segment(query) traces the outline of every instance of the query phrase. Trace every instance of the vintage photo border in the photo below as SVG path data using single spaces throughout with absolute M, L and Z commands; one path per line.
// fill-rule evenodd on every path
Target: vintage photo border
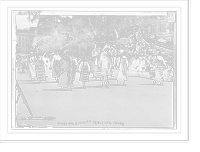
M 1 68 L 4 67 L 2 63 L 7 63 L 7 69 L 4 70 L 8 73 L 7 79 L 1 76 L 1 83 L 7 85 L 5 88 L 1 87 L 1 99 L 6 99 L 7 103 L 1 102 L 1 119 L 4 114 L 2 122 L 6 123 L 7 126 L 4 125 L 1 130 L 1 132 L 7 130 L 7 133 L 17 139 L 15 136 L 21 133 L 24 136 L 22 137 L 24 140 L 24 137 L 30 139 L 27 135 L 29 134 L 34 136 L 32 139 L 37 139 L 33 134 L 37 134 L 48 135 L 46 136 L 42 136 L 42 139 L 46 139 L 48 140 L 47 136 L 50 134 L 56 134 L 56 138 L 62 140 L 67 138 L 60 135 L 63 133 L 76 135 L 72 137 L 66 139 L 73 139 L 77 138 L 78 133 L 79 134 L 78 139 L 86 140 L 79 135 L 87 134 L 92 135 L 90 138 L 98 139 L 93 135 L 97 135 L 99 140 L 105 138 L 99 135 L 103 133 L 107 135 L 113 134 L 111 135 L 119 134 L 128 140 L 133 139 L 140 139 L 142 138 L 147 140 L 151 139 L 148 135 L 156 134 L 156 135 L 166 133 L 174 135 L 180 134 L 183 130 L 185 131 L 187 127 L 182 125 L 183 117 L 188 118 L 187 113 L 183 116 L 182 109 L 183 104 L 186 105 L 184 108 L 185 111 L 187 107 L 187 84 L 182 84 L 179 82 L 187 81 L 187 71 L 183 71 L 185 75 L 181 75 L 183 74 L 182 66 L 183 60 L 187 61 L 187 43 L 182 47 L 183 43 L 183 33 L 183 29 L 187 31 L 187 26 L 180 24 L 183 22 L 182 19 L 184 19 L 183 15 L 187 15 L 187 9 L 185 4 L 181 4 L 182 6 L 177 7 L 174 5 L 170 7 L 168 3 L 167 7 L 171 11 L 177 11 L 177 19 L 180 19 L 180 23 L 178 21 L 177 26 L 177 32 L 180 34 L 177 34 L 177 61 L 175 61 L 177 64 L 177 70 L 175 70 L 177 73 L 177 91 L 175 95 L 177 96 L 177 128 L 174 130 L 161 130 L 157 129 L 151 130 L 142 130 L 138 129 L 132 130 L 111 130 L 91 130 L 87 131 L 83 130 L 72 130 L 68 131 L 64 130 L 50 130 L 46 131 L 42 130 L 19 130 L 21 131 L 12 130 L 10 126 L 12 125 L 11 115 L 11 111 L 10 107 L 15 108 L 8 101 L 12 100 L 11 92 L 8 90 L 12 90 L 11 86 L 12 80 L 9 79 L 11 75 L 10 70 L 11 72 L 11 63 L 9 57 L 12 54 L 9 51 L 3 54 L 3 52 L 1 51 Z M 3 33 L 8 35 L 4 41 L 1 36 L 1 50 L 6 50 L 11 50 L 12 45 L 9 39 L 11 35 L 11 31 L 9 31 L 9 27 L 11 30 L 11 20 L 9 16 L 11 16 L 11 11 L 24 10 L 30 10 L 30 4 L 25 3 L 20 8 L 20 4 L 15 3 L 16 6 L 4 3 L 5 8 L 1 10 L 1 15 L 2 17 L 2 12 L 6 14 L 7 12 L 7 18 L 4 17 L 4 20 L 7 20 L 7 26 L 0 26 L 1 30 L 6 27 L 7 31 Z M 145 4 L 144 8 L 140 8 L 135 5 L 134 7 L 130 7 L 124 6 L 118 7 L 119 10 L 124 10 L 125 8 L 129 10 L 133 8 L 136 10 L 140 9 L 151 10 L 152 12 L 152 7 L 149 7 Z M 55 7 L 47 7 L 41 8 L 41 3 L 39 8 L 33 7 L 32 6 L 32 10 L 40 10 L 45 8 L 46 10 L 59 9 L 65 9 L 57 6 Z M 72 8 L 73 7 L 68 6 L 70 11 L 78 9 L 88 9 L 88 5 L 86 8 L 85 6 Z M 115 10 L 118 8 L 114 6 L 110 6 L 102 9 L 108 9 Z M 9 139 L 11 138 L 4 133 L 4 139 Z M 130 133 L 133 134 L 135 137 L 125 136 Z M 156 6 L 157 10 L 162 10 L 164 8 Z M 133 3 L 142 6 L 141 2 L 136 1 L 138 3 Z M 187 39 L 188 38 L 184 38 L 184 42 L 187 42 Z M 7 109 L 2 107 L 2 105 L 7 106 Z M 2 58 L 3 55 L 7 56 L 7 58 Z M 179 91 L 179 87 L 184 90 Z M 183 99 L 185 103 L 180 103 Z M 140 137 L 134 135 L 135 134 L 140 135 Z M 108 139 L 114 139 L 113 136 Z M 8 43 L 5 44 L 4 45 L 3 41 Z M 184 52 L 180 53 L 180 51 L 184 50 Z M 159 138 L 154 135 L 154 137 L 158 139 Z M 166 139 L 170 139 L 169 135 Z M 94 6 L 89 9 L 94 9 Z M 187 17 L 186 20 L 184 23 L 187 23 Z M 186 67 L 188 67 L 187 62 L 186 63 Z M 186 135 L 184 133 L 184 138 Z M 131 3 L 133 2 L 127 1 Z M 182 38 L 181 40 L 178 38 Z M 184 6 L 184 12 L 183 9 Z M 187 118 L 186 121 L 187 124 Z
M 11 64 L 12 68 L 11 73 L 11 100 L 12 98 L 11 107 L 11 129 L 14 130 L 39 130 L 43 129 L 48 130 L 67 130 L 71 128 L 72 129 L 105 129 L 103 128 L 110 129 L 116 128 L 121 129 L 135 129 L 139 128 L 146 129 L 144 128 L 153 129 L 176 129 L 177 125 L 177 121 L 176 123 L 177 117 L 177 113 L 176 109 L 177 105 L 177 96 L 176 94 L 177 90 L 176 85 L 177 87 L 177 76 L 176 72 L 177 66 L 177 60 L 175 60 L 174 71 L 174 78 L 172 82 L 173 85 L 172 90 L 173 93 L 172 98 L 172 107 L 172 111 L 173 115 L 172 122 L 173 126 L 171 127 L 145 127 L 136 127 L 132 126 L 128 127 L 129 126 L 117 127 L 112 127 L 114 126 L 106 127 L 86 127 L 82 126 L 78 127 L 52 127 L 30 128 L 26 127 L 22 128 L 16 127 L 16 101 L 16 96 L 15 92 L 16 92 L 15 88 L 16 84 L 15 82 L 16 78 L 16 67 L 14 63 L 15 59 L 15 52 L 13 52 L 13 47 L 16 47 L 12 45 L 13 39 L 15 31 L 16 32 L 15 28 L 15 24 L 13 24 L 14 20 L 15 20 L 16 12 L 22 10 L 17 10 L 18 8 L 19 7 L 15 8 L 12 7 L 7 9 L 12 9 L 11 12 L 11 36 L 12 34 L 11 41 L 11 46 L 12 46 L 11 51 Z M 117 13 L 124 13 L 126 12 L 128 16 L 129 15 L 136 12 L 143 12 L 145 11 L 117 11 Z M 174 35 L 175 42 L 176 42 L 177 42 L 177 23 L 175 23 L 175 30 Z M 176 17 L 177 15 L 177 11 L 167 11 L 169 12 L 163 11 L 155 11 L 153 12 L 170 13 L 175 13 Z M 88 14 L 93 13 L 109 13 L 106 11 L 107 12 L 102 11 L 87 11 Z M 174 53 L 174 57 L 177 58 L 177 48 L 176 43 L 175 44 L 174 50 L 175 49 Z M 69 11 L 69 13 L 78 13 L 85 12 L 86 11 Z M 53 10 L 35 10 L 34 8 L 34 11 L 55 11 Z M 146 11 L 146 13 L 151 13 L 151 11 Z M 23 11 L 29 11 L 31 10 L 27 10 L 23 9 Z M 62 10 L 58 12 L 64 12 L 64 10 Z M 10 107 L 8 104 L 8 112 Z M 66 7 L 64 8 L 68 9 L 70 8 Z M 9 125 L 7 126 L 10 126 L 10 124 L 8 123 Z M 49 8 L 47 7 L 46 7 L 47 9 Z M 7 10 L 8 12 L 10 11 L 8 10 Z M 9 15 L 8 18 L 9 20 Z

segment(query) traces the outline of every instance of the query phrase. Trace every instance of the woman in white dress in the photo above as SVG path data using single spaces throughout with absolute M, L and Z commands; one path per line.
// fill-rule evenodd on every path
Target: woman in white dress
M 61 64 L 60 66 L 61 63 L 60 62 L 61 58 L 57 52 L 56 52 L 54 56 L 53 57 L 52 62 L 51 60 L 52 72 L 52 77 L 55 78 L 55 79 L 57 82 L 59 78 L 61 73 Z
M 36 56 L 31 56 L 29 59 L 29 66 L 30 76 L 31 80 L 35 80 L 36 78 L 35 64 L 37 59 L 36 60 Z
M 164 83 L 164 77 L 163 72 L 166 68 L 166 64 L 163 58 L 164 57 L 158 56 L 157 56 L 156 60 L 155 73 L 155 77 L 153 83 L 159 85 L 163 85 Z
M 121 56 L 119 70 L 117 77 L 117 81 L 119 85 L 126 85 L 128 74 L 128 61 L 126 57 L 124 55 L 122 58 Z
M 45 73 L 46 77 L 49 77 L 50 71 L 50 63 L 51 65 L 50 60 L 46 54 L 44 56 L 43 54 L 43 58 L 45 69 Z

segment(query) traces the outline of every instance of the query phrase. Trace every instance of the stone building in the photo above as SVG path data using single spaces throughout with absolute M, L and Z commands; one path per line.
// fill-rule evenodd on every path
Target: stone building
M 18 29 L 16 32 L 17 41 L 16 48 L 16 52 L 18 53 L 22 53 L 27 54 L 31 51 L 32 45 L 33 40 L 36 35 L 35 30 L 36 32 L 35 28 L 32 27 L 28 29 Z
M 168 22 L 167 17 L 168 16 L 161 16 L 159 17 L 158 17 L 154 19 L 148 19 L 150 20 L 146 19 L 142 24 L 141 22 L 140 27 L 148 31 L 149 32 L 154 34 L 174 44 L 175 42 L 175 35 L 174 35 L 176 26 L 174 22 Z

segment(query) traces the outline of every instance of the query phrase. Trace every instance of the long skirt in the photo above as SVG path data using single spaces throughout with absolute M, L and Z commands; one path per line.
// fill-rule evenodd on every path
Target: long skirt
M 118 74 L 116 78 L 117 78 L 118 82 L 123 82 L 127 80 L 127 75 L 124 71 L 120 70 L 119 70 Z
M 36 75 L 37 79 L 41 81 L 41 80 L 45 80 L 46 79 L 45 74 L 45 67 L 40 65 L 36 65 L 35 67 Z
M 119 70 L 115 68 L 114 70 L 113 68 L 112 77 L 113 77 L 117 78 L 119 71 Z
M 67 71 L 65 72 L 60 75 L 59 83 L 58 81 L 58 87 L 68 87 L 69 85 L 70 78 L 69 77 L 69 73 Z
M 154 77 L 155 82 L 162 83 L 163 83 L 163 71 L 157 70 L 155 72 L 155 79 Z
M 127 80 L 128 72 L 126 68 L 126 65 L 120 65 L 119 71 L 117 77 L 116 77 L 118 81 L 123 81 Z
M 56 78 L 60 77 L 61 70 L 60 65 L 60 61 L 55 61 L 53 65 L 52 76 L 54 78 Z
M 36 77 L 35 65 L 30 63 L 29 66 L 30 75 L 31 79 L 35 79 Z
M 80 77 L 80 81 L 83 82 L 89 82 L 89 72 L 81 72 Z
M 48 76 L 49 76 L 50 70 L 49 71 L 49 66 L 45 65 L 45 75 Z
M 102 78 L 103 76 L 101 72 L 101 68 L 96 67 L 95 73 L 95 77 L 98 78 Z
M 107 76 L 110 75 L 110 70 L 107 68 L 104 69 L 103 68 L 101 72 L 103 76 Z

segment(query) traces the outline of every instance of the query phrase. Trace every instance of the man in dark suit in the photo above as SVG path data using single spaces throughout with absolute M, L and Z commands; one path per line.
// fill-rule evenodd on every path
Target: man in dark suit
M 102 71 L 103 78 L 103 82 L 102 85 L 105 86 L 106 86 L 105 83 L 106 81 L 107 87 L 108 88 L 110 87 L 110 83 L 108 81 L 108 76 L 110 73 L 110 69 L 112 65 L 112 61 L 111 54 L 109 52 L 110 46 L 106 44 L 103 49 L 103 51 L 100 56 L 99 63 L 99 67 L 101 67 Z

